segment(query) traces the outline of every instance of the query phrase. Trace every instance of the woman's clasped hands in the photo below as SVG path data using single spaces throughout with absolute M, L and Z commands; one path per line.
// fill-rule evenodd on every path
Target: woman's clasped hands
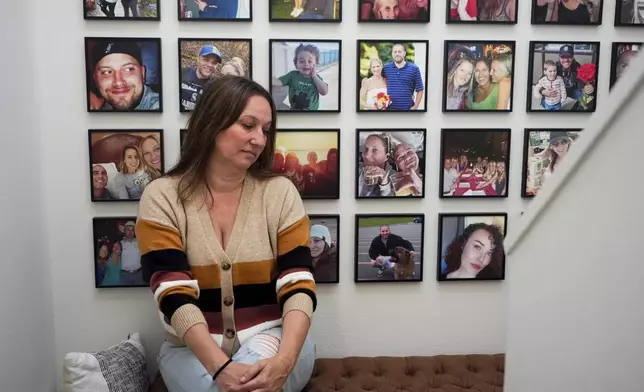
M 273 357 L 261 360 L 252 365 L 243 364 L 234 362 L 228 365 L 215 380 L 222 392 L 280 392 L 292 368 L 288 361 L 278 356 Z

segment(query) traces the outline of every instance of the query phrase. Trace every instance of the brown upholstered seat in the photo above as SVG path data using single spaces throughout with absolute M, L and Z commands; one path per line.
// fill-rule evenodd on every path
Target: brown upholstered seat
M 446 355 L 415 357 L 350 357 L 338 359 L 317 358 L 313 375 L 304 392 L 327 392 L 331 391 L 360 392 L 368 391 L 381 392 L 393 392 L 397 391 L 410 392 L 422 391 L 441 392 L 461 392 L 465 391 L 488 392 L 503 392 L 505 354 L 494 355 Z M 153 386 L 150 392 L 168 392 L 159 376 Z

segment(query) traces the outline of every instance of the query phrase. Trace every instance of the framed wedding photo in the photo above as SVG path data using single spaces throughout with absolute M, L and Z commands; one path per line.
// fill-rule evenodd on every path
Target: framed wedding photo
M 505 280 L 505 261 L 504 240 L 507 230 L 507 213 L 467 213 L 463 214 L 441 213 L 438 220 L 438 242 L 437 281 L 489 280 Z
M 90 173 L 90 193 L 92 202 L 139 201 L 146 185 L 153 180 L 160 177 L 165 172 L 164 161 L 164 151 L 163 130 L 159 129 L 114 130 L 108 129 L 90 129 L 88 133 Z
M 339 254 L 340 246 L 339 242 L 340 234 L 340 215 L 323 215 L 309 214 L 311 252 L 314 270 L 313 275 L 316 283 L 339 283 Z
M 602 19 L 604 0 L 564 0 L 558 1 L 536 0 L 532 0 L 532 10 L 531 23 L 534 25 L 546 25 L 550 24 L 557 25 L 582 25 L 589 26 L 602 24 Z M 623 0 L 615 0 L 619 2 Z
M 418 214 L 355 214 L 355 254 L 354 279 L 355 283 L 391 282 L 419 282 L 423 281 L 424 224 L 425 216 L 422 212 Z
M 150 287 L 143 280 L 141 260 L 135 229 L 137 217 L 133 216 L 123 217 L 93 218 L 94 263 L 95 288 Z
M 425 169 L 426 129 L 356 129 L 356 198 L 390 198 L 409 197 L 424 198 L 425 192 Z
M 430 0 L 401 1 L 395 0 L 357 0 L 358 10 L 358 23 L 429 23 L 430 19 Z
M 631 27 L 644 27 L 644 2 L 641 0 L 615 0 L 616 5 L 614 25 L 620 27 L 630 26 Z
M 542 129 L 530 128 L 525 130 L 523 154 L 522 187 L 522 191 L 521 196 L 525 198 L 534 197 L 559 165 L 565 158 L 571 147 L 577 139 L 582 129 Z
M 511 129 L 442 129 L 441 142 L 441 167 L 439 198 L 508 198 L 511 136 Z
M 519 0 L 443 0 L 447 2 L 446 13 L 446 24 L 495 24 L 500 25 L 517 23 L 518 4 Z
M 631 61 L 640 51 L 642 44 L 641 42 L 613 42 L 612 45 L 611 61 L 610 80 L 610 90 L 617 81 L 626 71 Z M 644 0 L 642 3 L 644 8 Z
M 85 46 L 87 107 L 87 112 L 162 112 L 163 105 L 162 82 L 161 42 L 160 38 L 129 38 L 85 37 Z
M 83 0 L 84 20 L 108 20 L 141 21 L 160 21 L 160 0 Z
M 278 129 L 276 134 L 275 149 L 273 163 L 273 172 L 287 177 L 293 182 L 303 199 L 339 199 L 340 130 L 336 129 Z
M 342 6 L 343 0 L 269 0 L 269 22 L 331 22 L 340 23 L 342 20 Z
M 405 41 L 389 41 L 357 40 L 357 93 L 356 102 L 357 112 L 427 112 L 427 96 L 426 92 L 429 42 L 425 40 Z
M 271 82 L 269 88 L 278 112 L 341 112 L 341 79 L 342 45 L 340 40 L 309 40 L 305 41 L 289 39 L 269 39 L 269 74 Z
M 527 112 L 563 112 L 582 113 L 595 112 L 597 103 L 597 91 L 599 70 L 600 42 L 594 42 L 530 41 L 529 65 L 526 107 Z
M 178 21 L 226 21 L 230 22 L 241 21 L 252 22 L 252 0 L 237 0 L 233 1 L 211 0 L 177 0 L 178 4 Z
M 513 108 L 515 41 L 445 41 L 445 50 L 443 80 L 443 112 L 463 112 L 467 111 L 484 112 L 511 112 Z
M 202 94 L 203 90 L 218 77 L 228 74 L 242 76 L 252 79 L 252 39 L 193 39 L 179 38 L 179 85 L 180 93 L 179 98 L 180 112 L 192 112 L 198 97 Z

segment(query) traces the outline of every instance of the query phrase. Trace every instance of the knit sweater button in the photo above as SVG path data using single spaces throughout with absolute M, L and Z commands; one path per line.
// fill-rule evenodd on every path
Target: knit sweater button
M 227 306 L 231 306 L 233 303 L 233 298 L 229 296 L 226 296 L 223 301 L 224 305 Z
M 223 262 L 221 266 L 223 270 L 229 270 L 231 266 L 230 263 L 226 262 Z
M 230 339 L 234 338 L 235 334 L 235 331 L 232 329 L 227 329 L 225 333 L 225 336 Z

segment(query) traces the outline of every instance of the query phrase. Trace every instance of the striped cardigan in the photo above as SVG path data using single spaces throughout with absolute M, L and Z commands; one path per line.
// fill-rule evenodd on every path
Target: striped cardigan
M 202 196 L 196 196 L 183 206 L 177 199 L 178 178 L 160 178 L 147 185 L 140 201 L 136 229 L 145 281 L 150 284 L 168 340 L 182 346 L 184 333 L 197 323 L 205 323 L 214 339 L 228 356 L 232 356 L 245 341 L 261 331 L 281 325 L 283 317 L 291 310 L 300 310 L 311 317 L 316 307 L 316 298 L 309 234 L 309 222 L 301 199 L 294 185 L 283 176 L 261 181 L 248 175 L 244 183 L 235 223 L 227 247 L 223 249 L 214 231 L 207 206 Z

